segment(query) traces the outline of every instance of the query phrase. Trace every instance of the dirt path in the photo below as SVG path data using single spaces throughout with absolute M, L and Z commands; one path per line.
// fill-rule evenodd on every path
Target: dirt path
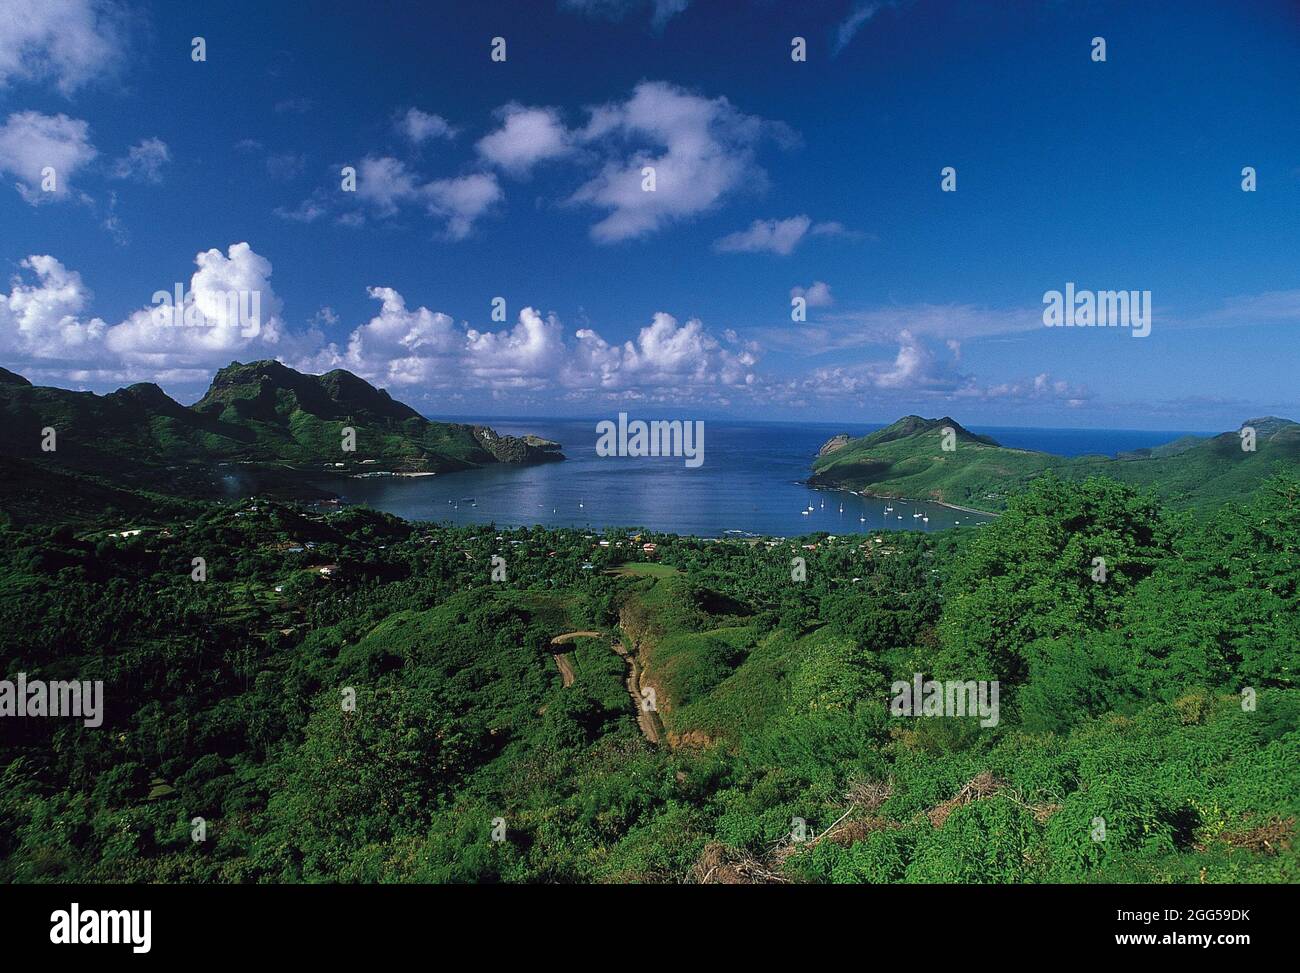
M 573 672 L 573 657 L 567 652 L 554 652 L 556 670 L 560 669 L 560 679 L 564 680 L 564 688 L 572 687 L 574 677 Z M 576 639 L 599 639 L 605 632 L 565 632 L 564 635 L 556 635 L 551 641 L 551 645 L 566 645 Z
M 572 685 L 575 679 L 575 675 L 572 665 L 571 656 L 567 653 L 560 653 L 553 656 L 562 677 L 562 685 L 566 688 Z
M 661 724 L 657 711 L 646 709 L 641 695 L 640 668 L 636 658 L 628 652 L 621 643 L 613 643 L 613 648 L 626 662 L 629 670 L 626 684 L 636 712 L 638 724 L 643 734 L 649 742 L 656 744 L 660 742 Z
M 641 694 L 640 669 L 636 660 L 621 643 L 613 642 L 612 647 L 628 666 L 626 685 L 636 713 L 638 725 L 646 739 L 653 744 L 659 744 L 661 733 L 661 725 L 657 712 L 644 709 Z M 563 686 L 567 688 L 575 681 L 571 653 L 552 653 L 562 677 Z M 596 631 L 576 631 L 557 636 L 550 641 L 552 646 L 564 645 L 583 637 L 604 637 L 605 633 Z
M 586 637 L 603 637 L 605 633 L 598 631 L 575 631 L 554 637 L 551 641 L 551 645 L 565 644 L 572 641 L 577 638 Z
M 554 653 L 553 656 L 562 677 L 562 685 L 566 688 L 572 685 L 575 679 L 575 673 L 572 666 L 572 658 L 570 653 Z M 576 631 L 557 636 L 551 640 L 552 646 L 563 645 L 582 637 L 601 637 L 603 633 L 595 631 Z

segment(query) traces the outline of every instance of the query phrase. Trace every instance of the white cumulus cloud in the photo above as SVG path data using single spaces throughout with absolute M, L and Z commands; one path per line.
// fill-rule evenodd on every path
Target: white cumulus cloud
M 607 157 L 600 170 L 573 194 L 570 201 L 609 211 L 591 230 L 596 242 L 609 243 L 645 236 L 666 226 L 707 211 L 745 187 L 762 187 L 767 176 L 754 160 L 756 147 L 765 134 L 788 140 L 789 132 L 782 126 L 740 112 L 725 98 L 704 98 L 669 83 L 644 81 L 637 85 L 629 99 L 592 108 L 589 122 L 577 137 Z M 646 167 L 654 169 L 654 191 L 643 188 Z
M 447 235 L 454 240 L 462 239 L 469 234 L 475 221 L 504 196 L 495 176 L 489 173 L 475 173 L 469 175 L 448 179 L 434 180 L 421 187 L 421 194 L 430 213 L 445 220 Z
M 47 255 L 32 255 L 20 262 L 20 268 L 35 278 L 35 283 L 25 283 L 21 275 L 12 278 L 10 294 L 0 294 L 0 347 L 10 361 L 21 362 L 46 359 L 75 360 L 93 356 L 104 335 L 107 325 L 98 318 L 84 319 L 83 314 L 92 296 L 77 272 L 67 269 L 59 260 Z
M 50 82 L 65 96 L 92 82 L 113 74 L 122 62 L 126 43 L 122 9 L 110 0 L 5 0 L 0 6 L 0 88 L 17 81 Z
M 500 128 L 481 139 L 477 144 L 477 151 L 484 160 L 516 176 L 524 176 L 539 162 L 564 156 L 572 150 L 571 139 L 557 111 L 552 108 L 529 108 L 513 103 L 498 110 L 497 114 L 502 123 Z
M 71 179 L 98 154 L 89 140 L 89 123 L 62 114 L 46 115 L 34 111 L 12 113 L 0 130 L 0 171 L 17 178 L 16 188 L 26 201 L 34 205 L 53 199 L 64 199 L 68 195 Z M 46 189 L 46 172 L 52 170 L 51 188 Z
M 562 392 L 571 397 L 613 392 L 670 396 L 752 383 L 756 352 L 750 347 L 728 348 L 708 333 L 701 322 L 693 319 L 681 325 L 671 314 L 659 313 L 633 339 L 620 344 L 608 342 L 590 328 L 579 329 L 570 336 L 557 316 L 524 306 L 513 326 L 490 331 L 457 324 L 450 315 L 423 307 L 410 308 L 401 294 L 390 287 L 373 287 L 367 292 L 381 304 L 379 313 L 353 331 L 342 345 L 331 343 L 288 363 L 317 371 L 342 366 L 380 385 L 418 386 L 423 390 L 481 389 L 493 392 Z
M 179 324 L 158 313 L 159 304 L 138 310 L 106 332 L 105 343 L 107 350 L 128 366 L 145 366 L 156 369 L 193 368 L 223 364 L 240 355 L 263 357 L 280 342 L 283 333 L 282 304 L 270 285 L 272 263 L 245 243 L 232 244 L 225 254 L 215 248 L 195 255 L 196 269 L 186 289 L 186 305 L 192 304 L 202 315 L 200 324 Z M 256 321 L 244 319 L 238 299 L 245 311 L 257 310 Z M 174 294 L 174 283 L 159 284 L 158 290 Z

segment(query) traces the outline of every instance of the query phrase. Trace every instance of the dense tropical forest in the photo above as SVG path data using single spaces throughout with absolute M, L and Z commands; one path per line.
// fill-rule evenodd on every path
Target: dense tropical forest
M 0 751 L 0 880 L 12 882 L 1040 882 L 1293 882 L 1300 879 L 1293 834 L 1300 809 L 1300 477 L 1280 471 L 1240 500 L 1196 517 L 1115 479 L 1038 476 L 1012 495 L 994 523 L 935 534 L 888 532 L 782 540 L 708 541 L 627 530 L 448 528 L 328 503 L 167 499 L 85 481 L 65 493 L 99 500 L 61 507 L 57 476 L 42 517 L 18 506 L 0 518 L 0 626 L 5 676 L 103 681 L 103 725 L 67 719 L 4 719 Z M 998 681 L 999 719 L 898 714 L 897 685 L 924 679 Z

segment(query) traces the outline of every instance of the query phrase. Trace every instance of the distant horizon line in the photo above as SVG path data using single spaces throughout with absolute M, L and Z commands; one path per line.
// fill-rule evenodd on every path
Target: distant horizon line
M 1013 430 L 1055 432 L 1103 432 L 1170 433 L 1181 435 L 1214 436 L 1235 431 L 1234 429 L 1206 430 L 1136 427 L 1094 426 L 1059 426 L 1011 425 L 972 423 L 956 420 L 968 430 Z M 597 415 L 499 415 L 493 416 L 454 414 L 419 413 L 430 421 L 483 425 L 495 422 L 525 423 L 532 422 L 598 422 L 609 419 L 609 414 Z M 805 419 L 717 418 L 704 416 L 702 421 L 741 425 L 757 424 L 770 425 L 872 427 L 869 431 L 887 427 L 905 416 L 886 421 L 874 420 L 850 421 Z M 671 416 L 659 415 L 660 419 L 671 419 Z
M 417 409 L 393 393 L 387 386 L 375 384 L 345 368 L 336 368 L 323 372 L 303 372 L 276 359 L 258 359 L 248 362 L 232 361 L 230 365 L 214 368 L 213 376 L 226 368 L 271 362 L 299 374 L 318 378 L 335 371 L 346 372 L 387 395 L 394 401 L 412 408 L 426 420 L 480 425 L 495 422 L 598 422 L 609 417 L 610 413 L 579 415 L 533 415 L 503 414 L 499 415 L 430 413 Z M 1236 426 L 1219 430 L 1197 430 L 1148 427 L 1098 426 L 1009 425 L 980 423 L 968 423 L 956 418 L 958 423 L 971 430 L 1011 430 L 1033 432 L 1098 432 L 1159 433 L 1210 437 L 1238 430 L 1248 419 L 1238 420 Z M 805 426 L 841 426 L 845 432 L 853 426 L 868 427 L 868 432 L 885 427 L 909 415 L 919 414 L 908 412 L 888 420 L 851 420 L 760 418 L 755 417 L 731 418 L 694 414 L 690 418 L 738 425 L 751 424 Z M 0 367 L 36 386 L 19 368 L 0 363 Z M 98 396 L 113 394 L 82 388 L 69 388 L 65 385 L 49 385 L 67 391 L 89 391 Z M 120 385 L 115 391 L 121 391 L 134 385 L 147 384 L 161 387 L 156 379 Z M 1249 418 L 1273 417 L 1289 422 L 1298 421 L 1270 413 Z M 164 390 L 165 394 L 187 408 L 194 403 L 187 404 Z M 614 413 L 630 411 L 625 407 L 619 407 Z M 678 414 L 675 418 L 686 419 L 685 415 Z M 660 414 L 659 418 L 674 418 Z

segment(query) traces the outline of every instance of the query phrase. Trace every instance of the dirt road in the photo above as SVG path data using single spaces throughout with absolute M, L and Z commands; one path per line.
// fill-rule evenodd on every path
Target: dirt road
M 657 711 L 646 708 L 646 701 L 641 697 L 640 668 L 635 656 L 629 653 L 621 643 L 613 643 L 613 650 L 620 655 L 628 666 L 628 675 L 626 684 L 636 712 L 639 727 L 648 741 L 655 744 L 659 744 L 661 733 L 661 724 Z
M 567 688 L 572 685 L 575 679 L 575 673 L 572 666 L 572 656 L 568 653 L 554 653 L 554 659 L 561 674 L 563 687 Z M 595 631 L 576 631 L 557 636 L 551 640 L 552 646 L 567 644 L 575 639 L 583 637 L 601 637 L 603 633 Z
M 640 669 L 635 657 L 620 643 L 614 642 L 612 648 L 628 666 L 626 685 L 633 704 L 640 730 L 648 741 L 654 744 L 659 744 L 662 728 L 657 712 L 645 708 L 641 694 Z M 562 677 L 563 687 L 569 687 L 574 682 L 575 676 L 572 666 L 572 659 L 570 653 L 553 653 L 554 658 Z M 550 641 L 552 646 L 563 645 L 583 637 L 603 637 L 605 633 L 594 631 L 576 631 L 557 636 Z

